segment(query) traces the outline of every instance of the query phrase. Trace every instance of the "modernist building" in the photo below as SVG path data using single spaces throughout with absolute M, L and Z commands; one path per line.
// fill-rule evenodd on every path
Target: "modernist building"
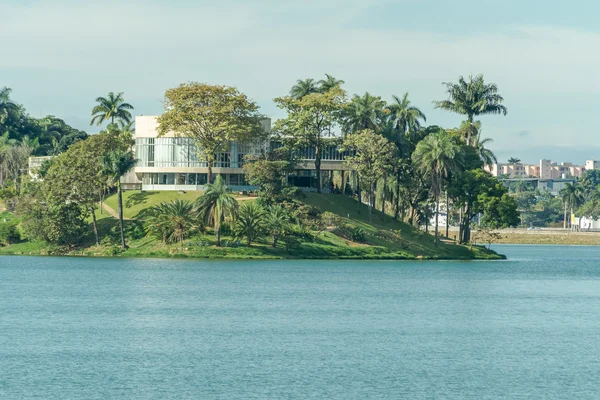
M 199 158 L 196 145 L 191 138 L 179 137 L 173 132 L 158 138 L 156 116 L 138 116 L 135 121 L 135 151 L 138 162 L 134 169 L 135 176 L 140 180 L 142 190 L 202 190 L 207 182 L 208 167 L 206 162 Z M 233 191 L 251 190 L 255 188 L 248 184 L 242 167 L 245 155 L 265 152 L 273 148 L 276 143 L 254 141 L 246 143 L 230 142 L 217 157 L 212 169 L 213 178 L 220 174 Z M 315 189 L 316 175 L 313 148 L 304 148 L 299 156 L 300 161 L 295 172 L 289 178 L 291 183 L 309 190 Z M 328 188 L 333 171 L 348 170 L 343 158 L 348 154 L 339 151 L 336 146 L 331 146 L 323 150 L 321 168 L 323 186 Z M 263 121 L 264 130 L 271 131 L 271 121 L 267 119 Z

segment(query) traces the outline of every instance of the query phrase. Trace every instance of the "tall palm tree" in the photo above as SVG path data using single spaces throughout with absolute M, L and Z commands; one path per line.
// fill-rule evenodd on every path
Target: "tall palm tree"
M 319 92 L 319 88 L 317 83 L 312 78 L 308 78 L 304 80 L 297 80 L 296 84 L 291 88 L 290 92 L 290 96 L 296 99 L 300 99 L 305 96 L 311 94 Z
M 516 157 L 512 157 L 508 159 L 508 164 L 516 164 L 521 162 L 521 159 L 520 159 Z
M 336 78 L 329 74 L 325 74 L 326 78 L 319 81 L 318 83 L 319 87 L 319 91 L 323 93 L 335 87 L 340 87 L 343 83 L 344 85 L 345 81 L 336 79 Z
M 572 215 L 574 208 L 582 204 L 584 200 L 584 192 L 581 186 L 576 184 L 567 184 L 564 188 L 559 191 L 559 194 L 564 203 L 564 226 L 565 230 L 567 226 L 567 210 L 569 207 Z
M 476 144 L 476 149 L 479 156 L 484 166 L 490 166 L 498 163 L 497 158 L 493 152 L 485 146 L 488 143 L 492 143 L 493 141 L 490 137 L 482 140 L 478 140 Z
M 388 109 L 390 110 L 390 117 L 392 121 L 394 129 L 398 130 L 402 135 L 406 135 L 410 137 L 421 128 L 421 121 L 426 123 L 426 116 L 419 108 L 412 106 L 408 98 L 408 91 L 400 98 L 394 95 L 392 104 L 388 105 Z
M 129 110 L 133 110 L 135 108 L 130 104 L 125 102 L 123 96 L 123 92 L 116 94 L 113 92 L 109 92 L 107 97 L 99 97 L 95 100 L 98 104 L 92 109 L 92 119 L 90 125 L 100 125 L 104 122 L 110 120 L 111 125 L 115 123 L 115 120 L 127 123 L 131 122 L 132 116 Z
M 367 129 L 370 129 L 376 132 L 381 132 L 385 118 L 385 112 L 386 102 L 378 96 L 374 96 L 367 92 L 362 96 L 354 95 L 346 107 L 342 125 L 343 130 L 346 134 Z
M 436 205 L 435 214 L 435 242 L 437 246 L 439 239 L 438 235 L 439 227 L 438 223 L 439 209 L 439 202 L 443 181 L 448 178 L 451 173 L 457 171 L 459 167 L 460 147 L 446 131 L 441 129 L 437 132 L 426 136 L 417 146 L 412 156 L 418 171 L 431 178 L 433 193 Z
M 207 184 L 204 194 L 196 200 L 195 205 L 199 215 L 208 225 L 211 224 L 213 225 L 216 237 L 216 245 L 221 246 L 221 223 L 225 220 L 234 220 L 238 213 L 239 205 L 237 201 L 231 194 L 231 189 L 225 183 L 222 177 L 218 175 L 213 184 Z
M 114 150 L 105 155 L 102 160 L 103 170 L 111 184 L 116 185 L 118 194 L 118 205 L 119 221 L 121 237 L 121 245 L 123 250 L 127 250 L 124 233 L 123 212 L 121 178 L 131 170 L 135 165 L 137 161 L 134 157 L 131 151 Z
M 504 100 L 502 96 L 498 93 L 498 87 L 495 83 L 486 84 L 482 74 L 474 76 L 469 76 L 468 81 L 461 76 L 458 81 L 458 83 L 444 82 L 448 96 L 447 100 L 433 102 L 436 108 L 442 109 L 466 116 L 469 127 L 466 138 L 466 143 L 472 146 L 471 137 L 473 136 L 475 117 L 482 115 L 497 114 L 507 114 L 507 108 L 502 104 Z

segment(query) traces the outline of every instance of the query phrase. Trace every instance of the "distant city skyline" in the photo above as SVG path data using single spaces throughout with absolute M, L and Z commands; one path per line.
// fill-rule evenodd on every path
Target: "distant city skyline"
M 124 92 L 126 100 L 136 106 L 135 115 L 160 115 L 164 90 L 190 80 L 235 86 L 259 103 L 263 112 L 274 119 L 283 116 L 271 99 L 286 94 L 297 79 L 322 78 L 326 72 L 346 81 L 344 87 L 350 95 L 367 91 L 386 100 L 408 91 L 412 102 L 427 114 L 427 123 L 451 128 L 459 125 L 463 117 L 434 109 L 431 101 L 445 99 L 443 81 L 456 81 L 459 75 L 484 74 L 486 81 L 497 83 L 508 108 L 508 115 L 483 117 L 483 136 L 495 140 L 491 147 L 501 161 L 513 156 L 534 164 L 542 158 L 579 163 L 600 156 L 594 124 L 590 119 L 600 107 L 600 80 L 596 79 L 600 64 L 600 30 L 594 18 L 600 13 L 600 4 L 590 0 L 572 2 L 507 0 L 500 6 L 490 1 L 463 0 L 459 5 L 441 0 L 309 0 L 301 2 L 266 0 L 251 1 L 131 0 L 91 3 L 72 0 L 0 0 L 0 33 L 5 39 L 0 60 L 0 86 L 12 87 L 14 100 L 24 105 L 32 116 L 56 115 L 75 127 L 94 133 L 99 129 L 88 125 L 95 98 L 111 91 Z

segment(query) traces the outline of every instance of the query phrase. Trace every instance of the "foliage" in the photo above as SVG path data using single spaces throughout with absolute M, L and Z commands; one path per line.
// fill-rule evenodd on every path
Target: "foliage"
M 245 95 L 232 87 L 191 82 L 166 90 L 164 103 L 165 111 L 158 119 L 159 124 L 157 130 L 160 136 L 172 133 L 181 136 L 192 138 L 196 143 L 200 158 L 207 161 L 208 167 L 208 181 L 212 183 L 212 167 L 218 152 L 222 151 L 229 142 L 234 140 L 240 142 L 258 139 L 264 136 L 264 131 L 261 121 L 264 117 L 258 112 L 258 106 Z
M 89 125 L 100 125 L 106 121 L 110 121 L 111 125 L 118 121 L 122 121 L 128 124 L 131 120 L 132 116 L 129 110 L 133 110 L 135 108 L 130 104 L 125 102 L 123 96 L 123 92 L 116 94 L 113 92 L 109 92 L 107 97 L 99 97 L 96 99 L 97 105 L 92 110 L 92 119 Z
M 346 135 L 368 129 L 377 132 L 381 131 L 386 121 L 387 116 L 390 112 L 386 107 L 386 103 L 378 96 L 374 96 L 367 92 L 362 96 L 354 95 L 348 104 L 344 107 L 342 115 L 342 130 Z
M 265 213 L 263 209 L 254 202 L 245 202 L 240 206 L 237 218 L 235 222 L 235 237 L 245 237 L 247 245 L 251 246 L 252 242 L 263 236 L 265 231 L 264 224 Z
M 289 155 L 291 152 L 278 151 L 269 153 L 264 156 L 247 157 L 243 166 L 246 177 L 249 183 L 258 187 L 258 193 L 262 201 L 269 205 L 283 200 L 294 194 L 288 190 L 289 186 L 286 180 L 287 174 L 293 171 L 296 165 L 293 159 Z
M 507 114 L 507 108 L 502 104 L 504 100 L 502 96 L 498 93 L 498 88 L 496 84 L 486 84 L 482 75 L 476 75 L 475 77 L 471 76 L 466 81 L 461 75 L 457 83 L 445 82 L 448 98 L 447 100 L 439 101 L 434 102 L 436 108 L 442 109 L 466 116 L 468 125 L 466 137 L 466 145 L 472 145 L 472 137 L 476 136 L 474 118 L 481 115 L 494 114 Z
M 174 201 L 160 204 L 152 209 L 150 215 L 145 222 L 145 228 L 148 234 L 166 243 L 173 243 L 177 242 L 181 245 L 184 239 L 200 227 L 201 227 L 197 220 L 194 211 L 194 207 L 192 203 L 184 200 L 176 200 Z
M 321 164 L 322 152 L 327 143 L 327 137 L 332 135 L 333 131 L 339 120 L 346 94 L 337 86 L 323 93 L 312 93 L 298 99 L 290 96 L 278 98 L 274 100 L 279 108 L 286 111 L 287 116 L 276 121 L 274 129 L 288 145 L 291 148 L 304 148 L 312 145 L 315 149 L 315 161 L 317 192 L 321 193 Z
M 279 205 L 273 205 L 268 207 L 264 216 L 265 231 L 272 237 L 271 245 L 276 248 L 279 238 L 285 235 L 289 230 L 290 219 L 288 211 L 283 207 Z
M 237 217 L 239 206 L 237 201 L 231 194 L 230 188 L 226 186 L 224 181 L 219 174 L 213 184 L 207 184 L 204 194 L 197 199 L 195 203 L 196 209 L 200 218 L 208 225 L 213 225 L 217 242 L 217 246 L 221 246 L 221 234 L 220 229 L 222 221 L 234 221 Z
M 4 246 L 16 243 L 21 240 L 19 229 L 18 231 L 17 222 L 12 220 L 7 221 L 0 221 L 0 246 Z

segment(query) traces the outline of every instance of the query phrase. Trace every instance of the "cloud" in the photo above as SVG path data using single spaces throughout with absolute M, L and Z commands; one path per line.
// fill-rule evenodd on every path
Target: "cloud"
M 385 29 L 367 28 L 357 23 L 371 6 L 384 4 L 386 0 L 310 0 L 304 1 L 256 0 L 252 2 L 230 1 L 141 0 L 92 2 L 55 1 L 0 3 L 0 37 L 11 39 L 3 41 L 0 72 L 19 97 L 28 109 L 87 118 L 91 102 L 96 96 L 109 91 L 123 91 L 141 114 L 160 113 L 160 101 L 165 89 L 187 80 L 194 80 L 235 85 L 259 102 L 264 112 L 275 117 L 281 115 L 271 100 L 287 92 L 296 79 L 310 77 L 319 78 L 326 72 L 346 81 L 346 89 L 351 93 L 373 92 L 386 98 L 409 90 L 412 101 L 426 112 L 429 123 L 457 127 L 462 117 L 434 109 L 430 101 L 446 97 L 440 82 L 454 80 L 459 76 L 480 73 L 498 84 L 509 109 L 508 117 L 483 117 L 484 136 L 493 138 L 498 149 L 513 147 L 516 131 L 522 146 L 533 145 L 538 141 L 561 144 L 584 143 L 594 136 L 582 122 L 600 107 L 600 80 L 595 78 L 600 67 L 600 33 L 553 26 L 518 25 L 494 32 L 439 32 L 403 29 L 401 22 Z M 564 112 L 567 105 L 574 110 Z

